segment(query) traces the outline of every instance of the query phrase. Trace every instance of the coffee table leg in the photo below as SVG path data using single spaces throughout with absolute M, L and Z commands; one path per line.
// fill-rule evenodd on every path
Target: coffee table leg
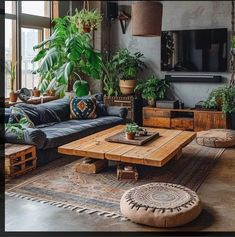
M 98 173 L 99 172 L 103 169 L 107 167 L 108 167 L 108 160 L 104 159 L 95 159 L 87 157 L 85 157 L 80 160 L 79 161 L 76 167 L 76 171 L 82 173 L 90 174 L 94 173 Z

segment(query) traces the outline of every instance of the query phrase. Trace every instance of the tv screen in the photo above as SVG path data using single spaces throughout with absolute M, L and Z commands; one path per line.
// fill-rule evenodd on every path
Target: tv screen
M 164 71 L 206 72 L 227 72 L 227 28 L 222 28 L 220 29 L 191 30 L 171 31 L 163 31 L 161 37 L 161 70 Z

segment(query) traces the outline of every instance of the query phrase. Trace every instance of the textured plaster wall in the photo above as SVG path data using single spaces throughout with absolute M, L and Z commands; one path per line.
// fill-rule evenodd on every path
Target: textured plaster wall
M 231 13 L 231 1 L 162 1 L 163 9 L 162 30 L 172 30 L 195 29 L 218 28 L 224 27 L 225 28 L 231 29 L 230 17 Z M 125 47 L 129 48 L 133 52 L 138 50 L 145 55 L 145 60 L 151 71 L 153 71 L 162 78 L 164 78 L 164 72 L 161 72 L 160 67 L 160 37 L 135 37 L 131 35 L 131 20 L 128 26 L 126 34 L 122 34 L 120 23 L 118 20 L 112 23 L 111 32 L 111 43 L 112 51 Z M 197 102 L 206 98 L 208 94 L 212 89 L 227 83 L 230 77 L 231 73 L 224 73 L 222 74 L 218 74 L 223 76 L 223 83 L 176 83 L 172 84 L 174 96 L 184 102 L 186 106 L 192 107 Z M 117 1 L 119 5 L 119 8 L 123 8 L 130 12 L 131 12 L 131 1 Z M 215 75 L 212 73 L 202 73 L 209 75 Z M 196 75 L 201 73 L 192 73 Z

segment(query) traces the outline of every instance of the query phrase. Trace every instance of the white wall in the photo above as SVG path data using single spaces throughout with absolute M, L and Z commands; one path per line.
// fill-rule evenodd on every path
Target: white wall
M 176 30 L 195 29 L 218 28 L 226 28 L 231 29 L 231 1 L 162 1 L 163 9 L 162 30 Z M 149 67 L 158 75 L 162 78 L 164 78 L 164 73 L 160 71 L 160 37 L 137 37 L 131 35 L 131 21 L 130 21 L 126 34 L 122 34 L 120 23 L 118 20 L 112 23 L 111 32 L 111 41 L 112 51 L 126 47 L 133 51 L 141 51 L 145 56 L 145 60 Z M 222 85 L 222 83 L 175 83 L 171 85 L 174 89 L 174 96 L 184 102 L 186 106 L 193 107 L 198 101 L 206 99 L 207 95 L 212 89 Z M 131 3 L 133 1 L 120 1 L 117 3 L 121 6 L 127 6 L 127 10 L 130 9 Z M 231 75 L 230 73 L 221 73 L 217 75 L 222 75 L 224 79 L 224 84 L 228 81 Z M 214 74 L 207 73 L 207 75 L 216 75 Z

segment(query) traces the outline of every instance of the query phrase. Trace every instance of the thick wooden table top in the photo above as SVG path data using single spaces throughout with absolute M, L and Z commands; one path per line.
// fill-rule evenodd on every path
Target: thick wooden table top
M 105 141 L 105 138 L 115 134 L 123 130 L 125 126 L 123 125 L 119 125 L 112 128 L 94 134 L 59 147 L 58 152 L 63 154 L 72 155 L 82 156 L 100 159 L 104 159 L 144 165 L 155 166 L 161 167 L 174 157 L 181 153 L 183 147 L 190 143 L 196 136 L 195 132 L 184 131 L 178 130 L 174 130 L 155 128 L 145 128 L 149 131 L 159 132 L 160 137 L 152 140 L 142 146 L 138 146 L 132 145 L 109 142 Z

